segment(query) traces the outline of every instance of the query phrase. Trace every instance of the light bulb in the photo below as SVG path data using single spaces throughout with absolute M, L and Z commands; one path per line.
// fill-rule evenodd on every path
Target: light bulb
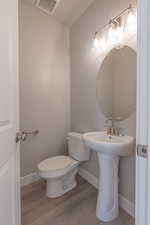
M 108 36 L 110 41 L 111 46 L 112 45 L 116 45 L 121 44 L 122 39 L 123 35 L 123 31 L 122 27 L 116 27 L 116 28 L 111 26 L 109 30 Z
M 117 28 L 116 32 L 118 36 L 118 43 L 120 44 L 122 42 L 123 36 L 123 27 L 121 26 Z
M 107 45 L 106 47 L 106 41 L 105 37 L 101 37 L 101 39 L 95 38 L 94 41 L 94 46 L 97 50 L 102 51 L 106 50 Z
M 99 41 L 95 36 L 94 42 L 94 46 L 97 50 L 99 47 Z
M 128 25 L 132 24 L 136 24 L 137 22 L 136 15 L 133 10 L 129 12 L 127 19 L 127 23 Z
M 100 46 L 101 50 L 105 51 L 107 47 L 106 40 L 104 37 L 100 40 Z
M 125 30 L 130 33 L 135 33 L 137 29 L 137 15 L 136 11 L 132 9 L 132 10 L 129 11 L 126 21 Z
M 110 27 L 108 36 L 110 41 L 111 41 L 112 44 L 116 43 L 117 39 L 116 32 L 115 34 L 115 29 L 112 27 Z

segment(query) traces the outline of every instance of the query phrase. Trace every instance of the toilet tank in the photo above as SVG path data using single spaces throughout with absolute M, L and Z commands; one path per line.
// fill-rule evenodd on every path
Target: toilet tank
M 90 149 L 86 146 L 85 145 L 85 144 L 83 140 L 83 135 L 79 133 L 71 132 L 69 133 L 68 134 L 68 139 L 67 137 L 68 143 L 68 151 L 70 156 L 74 159 L 83 162 L 81 161 L 85 161 L 89 160 L 90 156 Z

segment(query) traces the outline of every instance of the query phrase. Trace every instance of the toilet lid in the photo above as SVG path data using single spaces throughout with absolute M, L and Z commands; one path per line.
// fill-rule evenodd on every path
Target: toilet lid
M 41 162 L 38 166 L 39 169 L 43 171 L 56 170 L 63 169 L 67 167 L 76 162 L 76 161 L 67 156 L 55 156 L 57 157 L 52 157 L 45 160 Z

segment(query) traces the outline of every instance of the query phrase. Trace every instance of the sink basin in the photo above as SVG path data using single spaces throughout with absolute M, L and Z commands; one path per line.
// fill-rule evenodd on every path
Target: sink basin
M 84 134 L 84 139 L 86 144 L 91 148 L 97 152 L 121 156 L 127 156 L 131 154 L 133 150 L 133 148 L 134 138 L 130 136 L 110 136 L 105 133 L 107 132 L 92 132 Z
M 96 214 L 99 219 L 105 222 L 108 222 L 113 220 L 117 218 L 119 214 L 118 193 L 118 175 L 119 161 L 120 157 L 123 157 L 128 156 L 133 153 L 134 145 L 134 138 L 129 136 L 108 136 L 106 132 L 91 132 L 89 133 L 84 133 L 83 137 L 85 144 L 98 154 L 99 166 L 99 190 L 97 204 Z

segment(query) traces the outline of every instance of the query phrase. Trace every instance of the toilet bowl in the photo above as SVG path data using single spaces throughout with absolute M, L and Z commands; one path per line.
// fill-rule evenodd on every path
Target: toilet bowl
M 81 162 L 89 160 L 90 154 L 90 150 L 85 146 L 82 138 L 82 134 L 76 133 L 69 133 L 67 138 L 68 144 L 68 151 L 69 155 L 67 156 L 62 155 L 49 158 L 39 163 L 38 168 L 38 173 L 40 177 L 45 179 L 47 182 L 46 189 L 46 193 L 47 197 L 52 198 L 58 197 L 73 189 L 77 184 L 76 179 L 76 175 L 78 171 L 80 163 Z

